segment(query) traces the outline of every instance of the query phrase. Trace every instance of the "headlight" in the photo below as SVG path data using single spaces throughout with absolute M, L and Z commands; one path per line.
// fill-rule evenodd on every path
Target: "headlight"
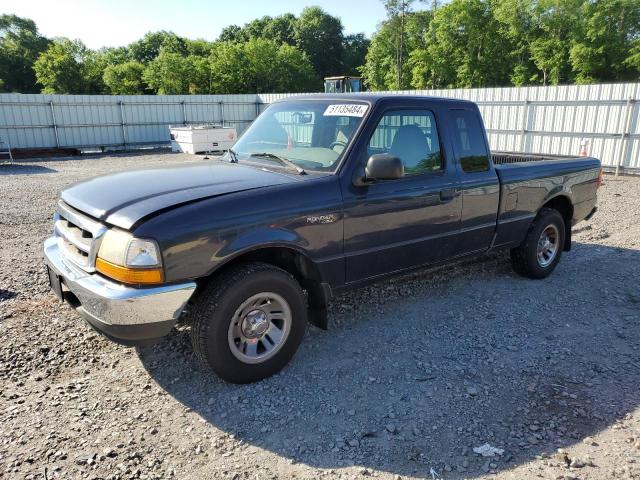
M 161 283 L 164 279 L 159 248 L 154 240 L 136 238 L 129 233 L 121 230 L 111 229 L 104 234 L 96 260 L 96 270 L 104 275 L 124 283 L 135 284 L 154 284 Z
M 129 243 L 126 254 L 125 265 L 132 267 L 145 267 L 160 266 L 160 259 L 157 246 L 155 242 L 156 241 L 133 238 Z

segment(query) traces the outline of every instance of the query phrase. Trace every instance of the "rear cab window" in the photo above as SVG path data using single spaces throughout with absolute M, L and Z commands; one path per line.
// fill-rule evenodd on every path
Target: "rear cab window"
M 467 173 L 484 172 L 490 169 L 489 153 L 487 149 L 483 132 L 483 128 L 478 115 L 475 111 L 464 109 L 451 109 L 450 114 L 455 150 L 463 172 Z

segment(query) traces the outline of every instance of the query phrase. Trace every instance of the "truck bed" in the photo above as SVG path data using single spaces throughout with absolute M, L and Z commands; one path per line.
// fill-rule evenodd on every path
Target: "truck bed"
M 519 163 L 550 161 L 560 161 L 584 159 L 586 157 L 576 156 L 568 156 L 548 154 L 538 154 L 501 151 L 493 151 L 491 154 L 494 165 L 501 165 Z
M 579 221 L 586 217 L 595 204 L 596 186 L 600 168 L 600 161 L 591 157 L 515 153 L 511 152 L 492 152 L 495 169 L 500 181 L 500 203 L 498 211 L 496 245 L 506 244 L 522 238 L 545 199 L 563 194 L 571 203 L 573 211 L 573 221 Z

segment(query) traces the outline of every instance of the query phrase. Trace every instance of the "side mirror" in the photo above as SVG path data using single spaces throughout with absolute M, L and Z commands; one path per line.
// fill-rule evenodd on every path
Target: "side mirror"
M 401 178 L 404 176 L 404 168 L 402 162 L 399 158 L 389 154 L 374 154 L 368 160 L 365 169 L 365 181 L 378 180 L 393 180 Z

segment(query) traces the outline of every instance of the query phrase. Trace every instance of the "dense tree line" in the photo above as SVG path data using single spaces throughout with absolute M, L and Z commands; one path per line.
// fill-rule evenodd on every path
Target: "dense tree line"
M 640 72 L 640 0 L 451 0 L 443 5 L 437 0 L 422 0 L 430 9 L 417 11 L 415 0 L 382 0 L 388 14 L 370 41 L 363 34 L 345 35 L 341 21 L 318 7 L 306 7 L 298 18 L 291 14 L 256 19 L 242 26 L 232 25 L 223 29 L 217 41 L 191 40 L 166 31 L 151 32 L 126 47 L 91 50 L 80 41 L 63 38 L 48 39 L 41 35 L 33 21 L 12 15 L 0 15 L 0 91 L 15 92 L 134 94 L 233 93 L 321 91 L 323 76 L 362 73 L 370 90 L 537 85 L 638 80 Z
M 640 72 L 640 0 L 456 0 L 429 11 L 412 11 L 412 0 L 386 0 L 389 18 L 380 25 L 371 42 L 362 71 L 367 85 L 373 90 L 537 85 L 628 81 L 638 79 Z
M 355 74 L 364 61 L 368 45 L 364 34 L 344 35 L 342 22 L 316 6 L 304 9 L 299 17 L 287 14 L 275 18 L 266 16 L 242 26 L 230 26 L 225 28 L 217 41 L 191 40 L 166 31 L 150 32 L 141 39 L 125 47 L 90 50 L 81 41 L 64 38 L 48 39 L 39 34 L 34 21 L 10 15 L 0 16 L 0 91 L 91 94 L 186 94 L 321 91 L 323 76 L 347 73 Z

